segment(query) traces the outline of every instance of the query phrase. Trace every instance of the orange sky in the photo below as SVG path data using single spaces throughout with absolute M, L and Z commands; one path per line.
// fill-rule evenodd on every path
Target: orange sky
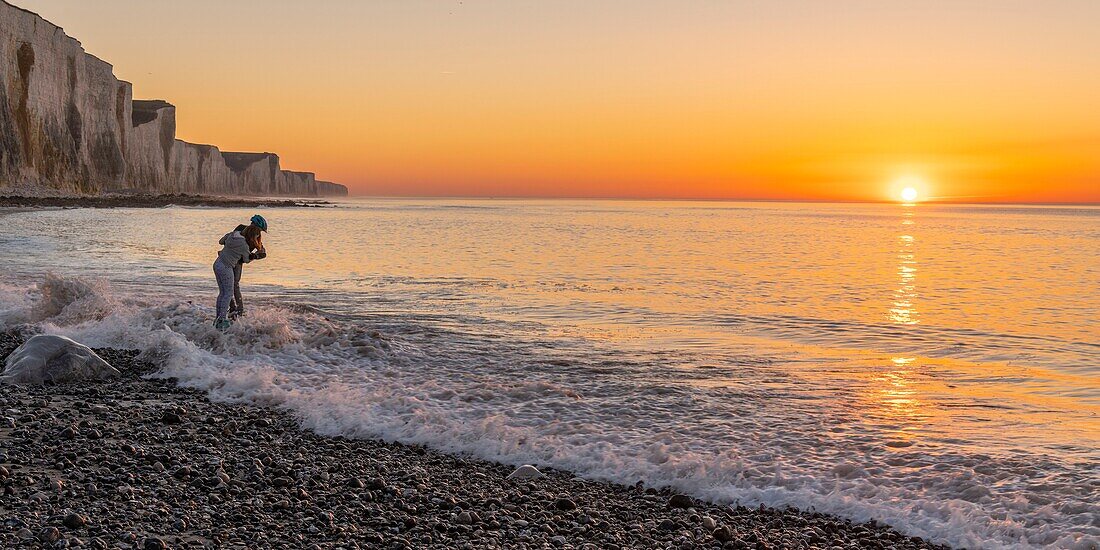
M 12 0 L 61 26 L 94 54 L 114 64 L 117 77 L 134 82 L 135 98 L 163 98 L 177 105 L 179 137 L 232 150 L 276 151 L 286 168 L 315 171 L 320 178 L 344 183 L 359 194 L 880 200 L 894 198 L 893 180 L 908 174 L 922 177 L 924 198 L 969 201 L 1100 202 L 1100 1 L 728 1 L 389 1 L 327 0 L 323 2 Z

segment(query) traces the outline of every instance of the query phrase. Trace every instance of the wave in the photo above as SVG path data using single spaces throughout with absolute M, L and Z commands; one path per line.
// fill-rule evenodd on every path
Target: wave
M 822 411 L 818 402 L 785 399 L 786 391 L 754 389 L 752 380 L 733 393 L 673 383 L 646 366 L 619 362 L 614 369 L 599 368 L 605 357 L 558 359 L 552 346 L 488 340 L 479 344 L 441 333 L 423 340 L 408 340 L 399 325 L 387 324 L 391 332 L 375 329 L 369 319 L 335 321 L 315 306 L 259 303 L 224 335 L 211 327 L 211 306 L 143 292 L 120 292 L 108 282 L 49 274 L 33 287 L 0 283 L 0 330 L 66 335 L 91 346 L 135 349 L 160 368 L 154 376 L 177 379 L 181 385 L 205 391 L 212 400 L 249 403 L 282 408 L 295 415 L 304 429 L 323 434 L 411 443 L 514 465 L 532 463 L 569 470 L 588 478 L 677 489 L 714 502 L 811 509 L 860 521 L 877 520 L 908 534 L 956 546 L 991 548 L 1097 548 L 1100 481 L 1085 468 L 1071 468 L 1051 458 L 978 455 L 943 449 L 934 456 L 870 433 L 858 433 L 838 445 L 832 430 L 848 412 Z M 767 368 L 767 363 L 746 363 L 745 369 Z

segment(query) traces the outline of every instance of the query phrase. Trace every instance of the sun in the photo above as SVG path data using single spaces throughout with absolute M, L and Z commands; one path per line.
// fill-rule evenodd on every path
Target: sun
M 929 189 L 929 185 L 925 179 L 917 175 L 909 174 L 896 178 L 889 186 L 891 199 L 910 204 L 921 201 L 926 196 Z

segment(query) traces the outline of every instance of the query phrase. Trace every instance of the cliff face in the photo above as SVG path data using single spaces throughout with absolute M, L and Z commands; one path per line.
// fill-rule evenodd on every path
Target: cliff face
M 278 156 L 271 153 L 223 153 L 216 147 L 175 140 L 176 108 L 164 101 L 133 101 L 131 84 L 114 78 L 111 65 L 85 52 L 79 42 L 39 16 L 0 0 L 0 192 L 30 190 L 60 193 L 92 194 L 113 190 L 138 190 L 156 193 L 179 192 L 230 195 L 288 195 L 292 196 L 347 195 L 346 186 L 316 181 L 313 173 L 281 171 Z

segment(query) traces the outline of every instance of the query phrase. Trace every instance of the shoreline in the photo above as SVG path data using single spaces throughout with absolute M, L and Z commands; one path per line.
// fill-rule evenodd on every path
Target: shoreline
M 943 548 L 874 523 L 859 524 L 822 513 L 715 505 L 662 490 L 579 479 L 569 472 L 541 469 L 546 477 L 530 480 L 508 480 L 512 467 L 398 443 L 322 436 L 303 431 L 290 413 L 252 405 L 212 403 L 197 391 L 177 387 L 172 380 L 142 378 L 156 369 L 136 359 L 136 351 L 96 350 L 124 374 L 115 381 L 63 386 L 0 386 L 0 481 L 6 505 L 0 509 L 0 547 L 12 548 L 59 544 L 106 548 L 333 547 L 616 548 Z M 5 358 L 21 340 L 0 333 L 0 359 Z
M 176 194 L 157 194 L 111 195 L 104 195 L 80 197 L 55 196 L 51 197 L 21 196 L 8 196 L 0 195 L 0 208 L 162 208 L 170 206 L 193 207 L 249 208 L 291 208 L 300 207 L 311 208 L 334 207 L 330 201 L 315 199 L 255 198 L 239 198 L 204 195 Z

